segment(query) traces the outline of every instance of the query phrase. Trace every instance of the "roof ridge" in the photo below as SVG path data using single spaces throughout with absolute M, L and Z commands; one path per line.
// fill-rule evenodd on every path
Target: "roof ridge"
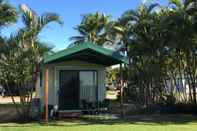
M 123 55 L 118 52 L 108 49 L 99 45 L 94 44 L 89 42 L 85 42 L 74 46 L 70 48 L 67 48 L 50 55 L 49 54 L 45 56 L 44 57 L 44 63 L 48 63 L 49 62 L 54 61 L 61 58 L 65 56 L 71 55 L 80 51 L 82 51 L 86 49 L 90 49 L 95 51 L 104 55 L 123 62 L 128 63 L 127 61 L 127 57 Z

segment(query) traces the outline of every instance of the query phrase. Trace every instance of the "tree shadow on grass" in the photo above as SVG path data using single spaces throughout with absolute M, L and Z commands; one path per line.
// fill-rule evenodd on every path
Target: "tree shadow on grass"
M 127 125 L 131 124 L 136 125 L 150 125 L 154 126 L 161 125 L 176 125 L 187 124 L 192 122 L 197 124 L 197 116 L 187 115 L 138 115 L 136 116 L 131 116 L 124 119 L 118 118 L 120 119 L 109 119 L 95 118 L 94 116 L 90 117 L 81 118 L 81 119 L 65 120 L 49 122 L 47 125 L 48 126 L 74 126 L 99 125 Z M 71 124 L 68 124 L 69 123 Z
M 7 124 L 6 123 L 2 125 L 0 123 L 0 127 L 27 127 L 44 126 L 53 127 L 57 126 L 72 127 L 82 126 L 97 125 L 149 125 L 153 126 L 164 125 L 178 125 L 191 123 L 197 124 L 197 116 L 187 115 L 138 115 L 134 116 L 130 116 L 124 119 L 120 118 L 116 119 L 105 119 L 101 117 L 97 118 L 96 116 L 84 117 L 83 117 L 79 119 L 73 119 L 57 120 L 49 121 L 48 123 L 40 122 L 36 122 L 23 124 L 19 123 Z

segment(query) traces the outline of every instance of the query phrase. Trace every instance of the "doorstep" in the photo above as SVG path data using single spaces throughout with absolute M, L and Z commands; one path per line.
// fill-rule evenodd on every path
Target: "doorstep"
M 64 118 L 78 118 L 82 115 L 82 111 L 80 110 L 59 110 L 58 113 L 58 118 L 61 118 L 59 119 Z

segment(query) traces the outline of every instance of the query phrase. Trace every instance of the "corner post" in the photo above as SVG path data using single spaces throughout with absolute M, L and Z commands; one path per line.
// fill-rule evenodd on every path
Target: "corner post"
M 45 110 L 44 108 L 45 111 L 45 115 L 44 113 L 45 117 L 44 115 L 45 119 L 45 122 L 48 122 L 48 76 L 49 72 L 48 74 L 48 68 L 46 68 L 45 71 L 45 80 L 44 84 L 45 82 L 44 87 L 44 94 L 45 102 L 44 100 L 45 104 L 44 102 L 45 106 Z
M 122 64 L 120 64 L 120 100 L 121 112 L 121 116 L 124 117 L 124 104 L 123 101 L 124 103 L 123 98 L 123 73 Z

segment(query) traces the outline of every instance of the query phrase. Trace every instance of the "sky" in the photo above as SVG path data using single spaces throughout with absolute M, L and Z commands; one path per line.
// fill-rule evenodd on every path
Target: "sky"
M 49 45 L 53 45 L 55 50 L 60 50 L 66 48 L 70 42 L 69 38 L 78 34 L 76 30 L 74 30 L 74 27 L 80 23 L 81 19 L 81 15 L 89 13 L 93 13 L 97 11 L 102 12 L 113 17 L 110 19 L 116 19 L 121 16 L 122 13 L 129 9 L 136 9 L 139 5 L 141 3 L 146 1 L 148 0 L 9 0 L 10 3 L 16 7 L 17 7 L 21 4 L 26 4 L 32 8 L 34 10 L 40 15 L 43 13 L 48 12 L 54 12 L 58 14 L 63 22 L 63 25 L 59 25 L 55 23 L 50 23 L 47 27 L 43 29 L 39 36 L 39 39 L 44 42 L 48 43 Z M 17 23 L 3 29 L 1 33 L 3 35 L 9 37 L 10 34 L 16 32 L 19 28 L 23 27 L 23 25 L 20 19 L 19 19 Z M 163 5 L 167 4 L 167 0 L 154 0 Z

